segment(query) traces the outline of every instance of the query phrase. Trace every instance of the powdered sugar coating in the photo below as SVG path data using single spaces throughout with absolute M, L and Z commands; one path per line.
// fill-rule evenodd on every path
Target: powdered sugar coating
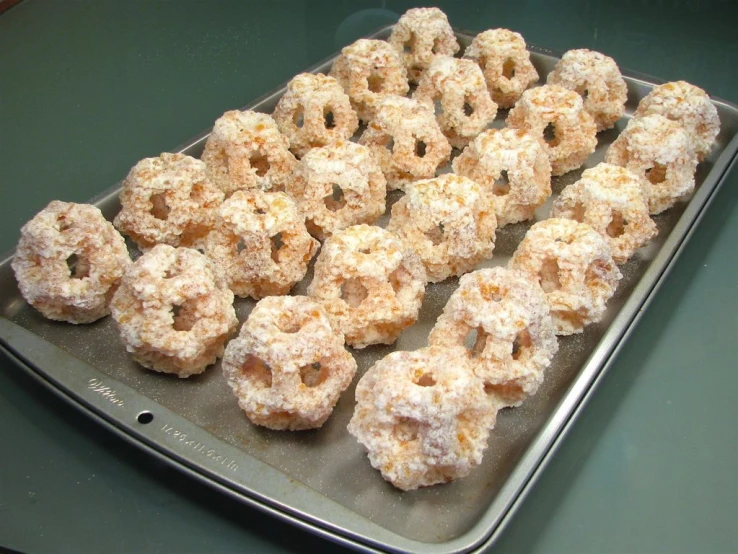
M 21 293 L 27 302 L 49 319 L 78 324 L 93 322 L 110 313 L 109 302 L 125 269 L 131 262 L 123 239 L 110 222 L 106 221 L 100 210 L 91 205 L 53 201 L 21 228 L 21 236 L 11 264 Z
M 175 248 L 168 245 L 157 245 L 128 267 L 111 302 L 112 315 L 117 324 L 126 349 L 139 364 L 155 371 L 174 374 L 181 378 L 201 373 L 222 355 L 225 341 L 236 328 L 238 321 L 232 304 L 234 298 L 219 268 L 203 254 L 191 248 Z
M 417 180 L 434 177 L 437 169 L 448 161 L 452 148 L 439 126 L 431 109 L 415 100 L 396 96 L 389 96 L 380 103 L 375 117 L 359 139 L 359 143 L 370 148 L 384 173 L 389 189 L 404 189 L 407 184 Z
M 610 57 L 595 51 L 584 49 L 568 50 L 561 58 L 547 78 L 547 83 L 558 85 L 578 93 L 584 98 L 584 108 L 594 119 L 599 132 L 613 127 L 616 121 L 624 115 L 627 96 L 627 86 L 615 61 Z
M 291 198 L 283 192 L 267 192 L 255 191 L 237 191 L 220 206 L 218 221 L 206 244 L 205 251 L 224 271 L 230 289 L 238 296 L 248 296 L 257 299 L 267 296 L 287 294 L 292 287 L 304 277 L 310 260 L 318 249 L 319 243 L 309 235 L 304 223 L 304 218 Z
M 128 235 L 143 251 L 157 244 L 167 244 L 171 246 L 200 247 L 215 222 L 217 209 L 224 197 L 223 192 L 209 181 L 205 164 L 201 161 L 183 154 L 162 153 L 159 157 L 143 159 L 132 168 L 123 184 L 120 196 L 121 209 L 114 221 L 116 227 L 124 234 Z
M 423 73 L 430 65 L 434 58 L 439 55 L 452 56 L 461 49 L 446 16 L 439 8 L 430 8 L 413 8 L 404 13 L 396 23 L 388 40 L 389 44 L 399 53 L 407 70 L 409 82 L 417 85 Z
M 497 112 L 497 106 L 490 97 L 482 71 L 477 64 L 470 60 L 453 58 L 449 56 L 436 56 L 423 75 L 412 97 L 432 109 L 437 102 L 440 109 L 437 120 L 441 129 L 453 147 L 462 148 L 493 121 Z
M 349 98 L 338 81 L 333 77 L 320 74 L 303 73 L 297 75 L 288 83 L 286 91 L 279 101 L 272 115 L 282 134 L 288 138 L 291 150 L 300 158 L 311 148 L 323 146 L 341 140 L 348 140 L 358 128 L 358 118 L 351 106 Z
M 684 81 L 676 81 L 657 86 L 645 97 L 640 102 L 633 116 L 637 118 L 652 114 L 658 114 L 681 124 L 687 133 L 700 162 L 709 153 L 720 130 L 720 122 L 716 107 L 710 100 L 706 92 L 702 89 Z
M 418 181 L 407 187 L 406 195 L 393 205 L 390 219 L 387 229 L 407 241 L 417 253 L 425 266 L 429 282 L 436 282 L 471 271 L 481 261 L 491 258 L 494 247 L 496 220 L 493 207 L 481 186 L 468 178 L 451 174 L 445 174 L 433 179 Z
M 212 131 L 205 144 L 202 160 L 206 164 L 211 181 L 227 195 L 239 190 L 279 191 L 284 189 L 285 182 L 290 175 L 296 162 L 294 155 L 289 150 L 289 140 L 281 134 L 274 120 L 269 115 L 257 112 L 232 110 L 224 113 L 215 123 Z
M 624 263 L 657 234 L 657 228 L 650 216 L 647 202 L 641 190 L 640 180 L 637 175 L 622 167 L 602 162 L 593 168 L 584 171 L 580 180 L 564 189 L 553 204 L 551 217 L 572 219 L 589 225 L 608 241 L 615 263 Z
M 686 131 L 680 124 L 657 114 L 632 119 L 606 152 L 605 162 L 625 167 L 639 177 L 643 193 L 647 200 L 650 213 L 657 214 L 671 207 L 694 190 L 695 184 L 695 173 L 698 160 Z
M 389 95 L 405 96 L 409 89 L 406 70 L 401 58 L 391 45 L 381 40 L 360 39 L 344 48 L 334 62 L 330 73 L 341 85 L 350 98 L 351 104 L 361 120 L 367 122 L 372 119 L 381 100 Z
M 553 176 L 558 176 L 580 167 L 589 155 L 594 152 L 597 142 L 597 128 L 591 115 L 584 110 L 582 98 L 578 94 L 557 85 L 545 85 L 524 91 L 516 106 L 511 109 L 506 121 L 507 126 L 527 131 L 544 142 L 551 163 Z M 548 138 L 546 130 L 550 124 L 553 129 L 553 138 Z
M 546 152 L 541 142 L 525 131 L 518 129 L 507 128 L 487 130 L 476 137 L 462 153 L 453 160 L 452 165 L 455 173 L 469 178 L 482 185 L 494 205 L 498 229 L 510 223 L 515 223 L 533 218 L 535 210 L 551 195 L 551 165 Z
M 351 354 L 344 349 L 342 334 L 331 326 L 328 316 L 320 304 L 304 296 L 265 297 L 255 305 L 238 336 L 228 344 L 222 362 L 223 372 L 242 409 L 253 423 L 277 430 L 298 430 L 319 428 L 329 418 L 340 395 L 349 385 L 356 371 L 356 363 Z
M 386 210 L 386 179 L 368 147 L 346 141 L 342 141 L 323 147 L 312 149 L 300 160 L 287 186 L 287 192 L 295 201 L 301 212 L 305 215 L 307 228 L 315 236 L 322 240 L 339 230 L 355 224 L 374 223 Z
M 568 335 L 582 332 L 585 325 L 599 321 L 604 314 L 607 300 L 612 296 L 622 275 L 612 257 L 608 242 L 589 225 L 568 219 L 552 218 L 534 224 L 519 245 L 509 263 L 509 268 L 524 272 L 529 278 L 539 282 L 548 299 L 557 335 Z
M 487 400 L 482 383 L 473 373 L 463 349 L 431 347 L 411 352 L 395 351 L 373 365 L 359 381 L 356 390 L 357 405 L 347 430 L 367 449 L 371 465 L 380 471 L 383 478 L 401 490 L 410 490 L 454 480 L 465 476 L 481 462 L 490 431 L 494 425 L 497 409 Z
M 478 34 L 464 52 L 464 57 L 473 60 L 482 68 L 489 92 L 493 100 L 502 108 L 510 108 L 516 103 L 524 91 L 540 77 L 530 60 L 530 56 L 523 38 L 519 33 L 504 29 L 491 29 Z
M 536 281 L 514 270 L 497 267 L 478 270 L 460 277 L 459 287 L 449 299 L 429 336 L 429 344 L 444 347 L 464 347 L 470 334 L 475 333 L 473 345 L 465 348 L 472 369 L 485 385 L 485 389 L 498 407 L 518 406 L 529 396 L 535 394 L 543 380 L 545 371 L 558 349 L 558 345 L 546 295 Z
M 425 291 L 426 274 L 421 261 L 411 247 L 393 234 L 379 227 L 364 225 L 356 225 L 334 233 L 324 244 L 315 264 L 314 277 L 308 288 L 308 294 L 323 304 L 335 327 L 345 334 L 346 342 L 355 348 L 363 348 L 372 344 L 392 344 L 402 331 L 416 321 Z

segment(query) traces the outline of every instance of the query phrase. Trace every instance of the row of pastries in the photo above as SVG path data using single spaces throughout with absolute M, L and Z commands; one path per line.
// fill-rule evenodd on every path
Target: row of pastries
M 517 407 L 538 389 L 558 348 L 557 336 L 575 334 L 601 319 L 622 275 L 617 265 L 625 263 L 657 234 L 653 216 L 688 198 L 694 188 L 696 166 L 708 155 L 720 128 L 717 111 L 705 92 L 683 80 L 654 87 L 606 153 L 605 162 L 586 170 L 554 200 L 550 218 L 533 223 L 507 266 L 478 269 L 493 257 L 496 235 L 504 226 L 534 221 L 552 192 L 550 179 L 581 168 L 598 145 L 598 135 L 624 118 L 627 87 L 614 60 L 598 52 L 574 49 L 564 55 L 542 85 L 520 34 L 500 28 L 479 33 L 459 58 L 460 47 L 445 15 L 438 8 L 417 8 L 403 14 L 387 41 L 361 39 L 341 50 L 329 74 L 301 74 L 292 79 L 272 114 L 231 110 L 216 121 L 200 158 L 167 153 L 140 161 L 131 170 L 120 192 L 121 209 L 111 224 L 95 206 L 54 201 L 24 226 L 12 265 L 23 297 L 46 318 L 78 324 L 91 323 L 111 313 L 128 352 L 143 367 L 184 378 L 201 373 L 222 357 L 223 372 L 250 422 L 277 430 L 313 429 L 322 426 L 358 370 L 352 351 L 393 342 L 417 320 L 427 286 L 456 277 L 460 281 L 429 336 L 427 346 L 413 352 L 394 351 L 363 374 L 356 387 L 356 408 L 347 430 L 367 449 L 370 462 L 393 486 L 408 490 L 461 478 L 480 463 L 499 409 Z M 238 331 L 234 297 L 248 297 L 258 301 Z M 387 209 L 387 192 L 401 190 L 385 228 L 375 225 Z M 304 278 L 314 258 L 314 274 L 305 297 L 289 293 Z M 507 109 L 504 129 L 490 126 Z M 133 262 L 122 234 L 135 244 Z

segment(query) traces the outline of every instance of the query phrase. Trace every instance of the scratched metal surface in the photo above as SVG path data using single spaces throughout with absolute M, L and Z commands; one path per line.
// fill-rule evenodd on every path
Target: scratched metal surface
M 547 433 L 552 415 L 568 393 L 587 367 L 586 361 L 602 343 L 622 335 L 624 327 L 611 324 L 633 292 L 645 279 L 655 282 L 662 268 L 651 265 L 685 211 L 686 202 L 656 217 L 660 235 L 621 268 L 624 276 L 602 322 L 588 327 L 582 335 L 559 338 L 560 348 L 538 393 L 518 408 L 501 412 L 482 465 L 468 477 L 450 484 L 403 494 L 384 482 L 376 471 L 371 468 L 362 449 L 345 430 L 353 410 L 353 394 L 356 381 L 377 360 L 394 350 L 412 350 L 425 345 L 428 333 L 457 284 L 456 278 L 428 286 L 419 321 L 404 333 L 394 346 L 377 346 L 354 352 L 359 368 L 356 378 L 339 402 L 332 417 L 320 430 L 298 433 L 274 432 L 251 425 L 239 409 L 217 363 L 204 374 L 185 380 L 150 372 L 133 363 L 119 340 L 115 326 L 110 318 L 83 327 L 49 322 L 27 306 L 18 293 L 7 261 L 0 269 L 0 313 L 9 320 L 96 368 L 101 378 L 86 384 L 114 405 L 118 400 L 104 378 L 106 375 L 138 392 L 137 409 L 146 408 L 148 400 L 161 404 L 218 439 L 267 464 L 363 518 L 371 521 L 402 538 L 429 544 L 450 543 L 484 522 L 497 522 L 503 513 L 490 514 L 491 505 L 510 505 L 500 501 L 499 494 L 523 463 L 535 467 L 525 458 L 534 442 Z M 733 107 L 718 105 L 722 121 L 722 131 L 712 155 L 698 167 L 697 186 L 709 180 L 716 187 L 713 165 L 738 130 L 738 118 Z M 497 234 L 494 258 L 482 266 L 505 265 L 532 222 L 504 227 Z M 623 118 L 614 130 L 600 134 L 598 148 L 582 169 L 553 180 L 554 196 L 565 186 L 577 180 L 584 169 L 600 163 L 607 148 L 627 122 Z M 629 79 L 628 115 L 652 86 L 637 79 Z M 541 75 L 547 75 L 557 58 L 535 50 L 532 57 Z M 109 195 L 99 205 L 110 220 L 119 208 L 116 195 Z M 271 112 L 279 96 L 274 94 L 251 106 L 259 111 Z M 240 322 L 246 319 L 254 303 L 249 300 L 237 300 L 236 307 Z M 198 467 L 196 454 L 211 446 L 204 438 L 194 444 L 192 465 Z M 199 138 L 183 150 L 187 153 L 199 157 L 204 139 Z M 303 294 L 311 278 L 309 273 L 293 293 Z M 178 439 L 176 428 L 165 424 L 161 432 Z M 546 218 L 551 200 L 537 212 L 537 219 Z M 502 111 L 494 125 L 501 127 L 507 112 Z M 401 549 L 402 539 L 383 546 Z M 40 372 L 53 372 L 53 367 L 39 367 Z M 399 197 L 398 192 L 388 198 L 388 205 Z M 239 460 L 224 460 L 226 468 Z M 326 71 L 330 60 L 316 69 Z M 470 39 L 460 34 L 463 44 Z

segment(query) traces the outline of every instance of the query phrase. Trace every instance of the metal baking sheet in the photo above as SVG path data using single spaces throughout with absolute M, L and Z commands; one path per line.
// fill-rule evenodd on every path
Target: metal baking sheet
M 419 321 L 400 336 L 396 344 L 353 351 L 359 367 L 354 383 L 343 395 L 329 421 L 319 430 L 304 432 L 276 432 L 254 426 L 242 414 L 217 364 L 202 375 L 185 380 L 144 370 L 127 356 L 111 317 L 90 325 L 76 326 L 48 321 L 27 305 L 18 291 L 8 257 L 0 265 L 0 345 L 21 367 L 96 420 L 147 451 L 232 496 L 326 538 L 365 551 L 452 553 L 478 551 L 494 541 L 530 488 L 568 429 L 660 284 L 734 162 L 738 144 L 738 107 L 716 100 L 722 129 L 712 154 L 697 168 L 697 189 L 690 200 L 655 217 L 660 235 L 621 268 L 624 276 L 603 320 L 576 336 L 559 338 L 560 348 L 538 393 L 518 408 L 501 411 L 482 464 L 467 477 L 449 484 L 403 493 L 392 487 L 371 467 L 361 446 L 345 431 L 354 407 L 354 385 L 373 363 L 395 349 L 412 350 L 425 346 L 428 333 L 458 282 L 456 278 L 428 286 Z M 579 178 L 583 169 L 598 164 L 640 100 L 658 81 L 623 71 L 629 88 L 627 115 L 614 129 L 597 135 L 600 143 L 583 168 L 553 180 L 554 196 Z M 504 227 L 497 234 L 494 258 L 482 266 L 505 265 L 532 222 Z M 542 77 L 548 74 L 559 58 L 553 51 L 531 47 L 532 59 Z M 118 185 L 93 200 L 110 220 L 118 212 Z M 285 87 L 247 106 L 271 114 Z M 206 132 L 178 151 L 199 157 L 207 136 Z M 236 306 L 240 321 L 246 320 L 254 301 L 238 299 Z M 331 58 L 309 70 L 327 73 Z M 310 273 L 293 293 L 303 294 L 311 278 Z M 535 214 L 544 220 L 550 208 L 550 201 Z M 502 127 L 507 113 L 502 110 L 493 126 Z M 473 36 L 457 33 L 464 48 Z M 387 27 L 374 36 L 386 39 L 392 27 Z M 388 205 L 401 195 L 393 192 L 388 199 Z

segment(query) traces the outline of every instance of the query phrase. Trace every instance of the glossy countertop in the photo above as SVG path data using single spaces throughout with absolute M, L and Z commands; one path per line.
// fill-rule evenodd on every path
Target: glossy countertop
M 243 106 L 356 39 L 396 19 L 416 2 L 342 1 L 119 1 L 103 2 L 25 0 L 0 16 L 0 252 L 14 248 L 22 224 L 53 199 L 83 202 L 121 180 L 137 160 L 171 150 L 209 126 L 224 111 Z M 738 171 L 732 172 L 674 268 L 580 418 L 492 552 L 619 552 L 738 552 L 738 252 Z M 179 473 L 114 436 L 31 379 L 4 355 L 0 355 L 0 546 L 24 552 L 344 552 L 342 548 L 262 514 Z M 738 6 L 730 1 L 668 0 L 548 2 L 543 0 L 497 1 L 438 2 L 455 27 L 475 32 L 502 26 L 521 32 L 528 43 L 559 50 L 590 48 L 612 56 L 623 67 L 668 80 L 685 79 L 721 98 L 738 104 Z

